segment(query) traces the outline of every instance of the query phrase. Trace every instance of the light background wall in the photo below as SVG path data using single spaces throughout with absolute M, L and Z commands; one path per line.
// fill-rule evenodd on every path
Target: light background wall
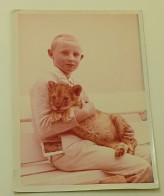
M 150 88 L 151 104 L 153 119 L 154 135 L 155 139 L 160 185 L 160 189 L 154 190 L 119 190 L 82 192 L 66 193 L 49 193 L 49 195 L 87 195 L 112 195 L 119 196 L 126 195 L 160 196 L 164 196 L 164 174 L 163 165 L 164 161 L 163 150 L 163 139 L 164 135 L 163 128 L 163 118 L 164 114 L 163 105 L 164 95 L 163 90 L 164 76 L 163 78 L 164 68 L 164 61 L 163 57 L 164 47 L 164 31 L 163 22 L 164 14 L 163 9 L 164 5 L 163 0 L 144 0 L 100 0 L 82 0 L 46 0 L 48 1 L 40 0 L 14 0 L 16 1 L 8 0 L 0 0 L 1 5 L 0 8 L 0 19 L 1 29 L 0 33 L 1 53 L 0 64 L 1 68 L 0 77 L 0 84 L 1 94 L 0 98 L 1 104 L 0 117 L 1 121 L 0 126 L 0 141 L 1 146 L 0 151 L 1 156 L 0 165 L 0 194 L 5 196 L 14 195 L 27 195 L 26 193 L 17 194 L 12 192 L 13 174 L 13 145 L 14 132 L 16 131 L 13 126 L 12 117 L 12 101 L 13 91 L 12 93 L 13 85 L 13 65 L 11 55 L 11 40 L 12 42 L 11 18 L 10 14 L 13 9 L 34 9 L 65 10 L 69 9 L 82 10 L 82 9 L 93 10 L 99 9 L 104 10 L 108 9 L 111 10 L 142 10 L 144 17 L 145 41 L 146 47 L 148 71 Z M 47 195 L 47 193 L 29 193 L 28 195 Z
M 57 35 L 67 33 L 76 36 L 81 43 L 84 55 L 84 59 L 82 60 L 78 69 L 74 74 L 76 79 L 85 86 L 86 90 L 91 93 L 104 93 L 142 91 L 143 89 L 143 80 L 140 49 L 138 18 L 136 14 L 111 14 L 103 12 L 102 13 L 98 12 L 96 13 L 91 11 L 87 13 L 75 13 L 71 12 L 67 13 L 62 12 L 54 14 L 45 13 L 45 14 L 32 13 L 28 14 L 26 13 L 19 14 L 18 21 L 19 54 L 20 76 L 20 95 L 27 95 L 29 89 L 33 83 L 53 66 L 51 60 L 48 56 L 47 51 L 51 44 L 52 39 Z

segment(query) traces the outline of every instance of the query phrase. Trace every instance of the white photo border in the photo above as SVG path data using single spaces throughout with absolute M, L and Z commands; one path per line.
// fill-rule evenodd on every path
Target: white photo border
M 47 192 L 70 191 L 75 191 L 98 190 L 123 189 L 152 189 L 159 188 L 158 176 L 154 143 L 152 119 L 151 110 L 150 98 L 148 76 L 148 71 L 146 57 L 146 53 L 144 33 L 143 16 L 142 11 L 129 11 L 125 10 L 115 11 L 105 10 L 89 11 L 91 10 L 85 11 L 79 11 L 75 10 L 73 11 L 69 10 L 47 11 L 23 10 L 14 10 L 12 14 L 12 27 L 13 31 L 12 35 L 13 39 L 14 37 L 12 45 L 14 66 L 13 67 L 13 78 L 14 83 L 13 88 L 13 126 L 14 128 L 13 133 L 14 147 L 13 152 L 14 156 L 14 173 L 13 171 L 14 179 L 14 183 L 13 188 L 15 192 Z M 103 13 L 110 14 L 137 14 L 139 23 L 140 39 L 142 59 L 142 64 L 144 76 L 144 82 L 146 94 L 147 111 L 149 122 L 149 129 L 151 141 L 152 164 L 154 177 L 154 183 L 140 183 L 118 184 L 107 184 L 73 185 L 22 185 L 21 180 L 21 170 L 20 159 L 21 161 L 20 153 L 21 149 L 20 142 L 21 144 L 20 133 L 20 113 L 19 82 L 20 84 L 19 77 L 19 62 L 18 57 L 19 55 L 18 50 L 19 46 L 18 27 L 18 18 L 19 14 L 68 14 L 66 13 L 83 14 L 105 14 Z

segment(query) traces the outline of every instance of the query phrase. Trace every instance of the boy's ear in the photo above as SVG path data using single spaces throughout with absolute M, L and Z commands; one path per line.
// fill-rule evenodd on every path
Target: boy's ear
M 81 55 L 81 59 L 80 59 L 81 61 L 84 57 L 84 55 Z
M 50 58 L 53 58 L 53 54 L 51 49 L 48 49 L 48 54 Z

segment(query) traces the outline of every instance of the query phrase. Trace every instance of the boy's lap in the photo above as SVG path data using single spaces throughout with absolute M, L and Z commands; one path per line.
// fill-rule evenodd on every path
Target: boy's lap
M 135 151 L 135 155 L 140 157 L 144 159 L 151 164 L 152 162 L 151 156 L 150 145 L 151 144 L 148 143 L 144 144 L 140 144 L 136 147 Z
M 143 160 L 137 156 L 126 154 L 119 158 L 120 159 L 115 159 L 115 150 L 107 147 L 101 146 L 96 145 L 95 143 L 87 140 L 82 140 L 74 143 L 69 146 L 65 149 L 64 150 L 64 154 L 61 158 L 56 161 L 54 161 L 54 165 L 58 168 L 62 170 L 72 171 L 83 170 L 97 169 L 104 170 L 109 170 L 113 168 L 117 169 L 116 170 L 120 167 L 124 168 L 129 167 L 134 167 L 135 165 L 139 165 L 143 164 L 144 160 Z M 143 147 L 138 147 L 137 152 L 138 154 L 143 155 L 140 157 L 149 157 L 148 148 L 147 146 L 141 146 Z M 116 166 L 117 163 L 117 168 Z

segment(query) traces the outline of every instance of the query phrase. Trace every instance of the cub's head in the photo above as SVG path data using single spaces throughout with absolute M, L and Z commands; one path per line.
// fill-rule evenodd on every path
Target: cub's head
M 79 100 L 80 94 L 82 90 L 82 87 L 79 85 L 77 85 L 71 86 L 65 83 L 54 83 L 53 81 L 49 81 L 48 84 L 48 88 L 50 104 L 53 110 L 58 113 L 62 113 L 67 110 L 71 108 L 73 106 L 79 105 Z

